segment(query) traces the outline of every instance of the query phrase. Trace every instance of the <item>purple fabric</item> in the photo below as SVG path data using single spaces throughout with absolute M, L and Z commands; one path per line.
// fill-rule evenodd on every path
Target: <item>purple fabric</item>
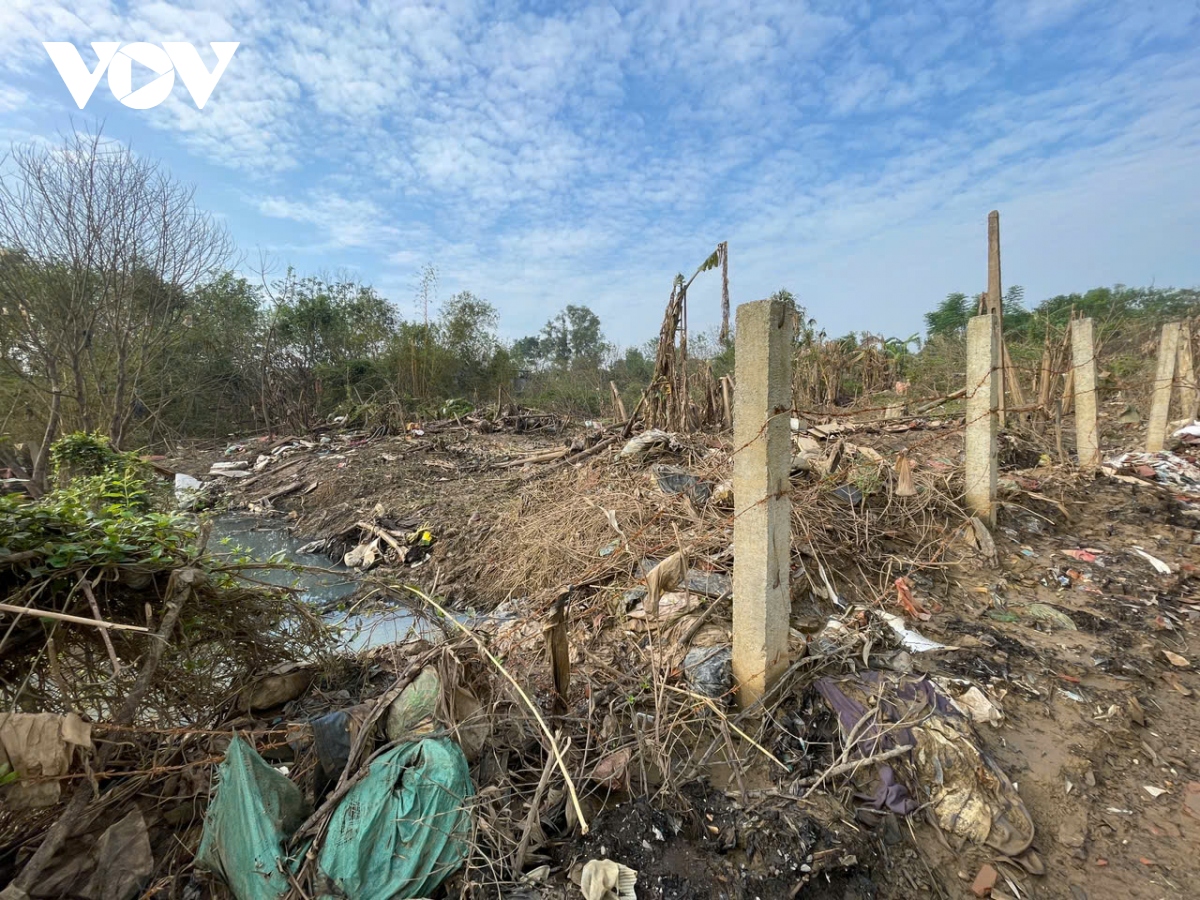
M 865 671 L 852 678 L 839 680 L 823 677 L 816 682 L 816 689 L 837 716 L 843 734 L 848 735 L 865 716 L 868 707 L 846 691 L 875 698 L 880 714 L 879 723 L 885 725 L 903 721 L 919 720 L 933 714 L 958 718 L 959 714 L 945 695 L 941 694 L 927 678 L 898 677 L 875 671 Z M 868 798 L 873 807 L 881 811 L 886 809 L 900 815 L 910 815 L 920 805 L 898 781 L 891 765 L 880 765 L 878 771 L 881 786 Z M 916 745 L 911 729 L 907 727 L 895 728 L 882 735 L 876 722 L 864 726 L 852 752 L 853 757 L 863 758 L 904 745 Z

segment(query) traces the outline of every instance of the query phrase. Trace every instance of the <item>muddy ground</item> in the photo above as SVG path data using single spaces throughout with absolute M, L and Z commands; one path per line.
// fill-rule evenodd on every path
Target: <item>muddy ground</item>
M 980 553 L 963 553 L 939 566 L 913 566 L 910 592 L 929 620 L 909 622 L 928 637 L 958 649 L 913 655 L 913 667 L 955 686 L 978 685 L 1003 713 L 998 724 L 978 724 L 979 742 L 1015 784 L 1036 825 L 1035 860 L 1016 863 L 934 828 L 921 812 L 907 818 L 863 816 L 855 793 L 869 788 L 838 777 L 804 803 L 785 798 L 782 781 L 763 772 L 749 787 L 708 771 L 673 798 L 637 790 L 607 794 L 587 838 L 565 835 L 548 843 L 549 883 L 507 887 L 505 896 L 580 896 L 568 882 L 573 863 L 603 854 L 640 870 L 639 898 L 780 897 L 868 898 L 969 897 L 979 867 L 990 863 L 1000 872 L 992 897 L 1080 900 L 1200 897 L 1200 688 L 1198 503 L 1159 485 L 1081 473 L 1057 463 L 1054 437 L 1015 434 L 1007 440 L 994 565 Z M 655 490 L 644 468 L 615 461 L 609 449 L 573 466 L 555 462 L 508 466 L 509 461 L 580 439 L 587 429 L 487 434 L 467 425 L 420 436 L 368 435 L 331 431 L 281 453 L 253 480 L 223 479 L 217 505 L 237 509 L 294 482 L 302 486 L 271 501 L 263 514 L 309 539 L 347 533 L 357 521 L 390 517 L 428 528 L 436 537 L 430 558 L 417 569 L 393 568 L 462 609 L 485 609 L 523 593 L 501 556 L 527 551 L 504 541 L 517 524 L 555 504 L 587 514 L 587 491 L 620 478 L 642 503 L 670 503 L 682 523 L 695 511 Z M 878 452 L 887 467 L 907 448 L 918 477 L 951 485 L 961 463 L 962 435 L 951 420 L 909 430 L 862 429 L 835 437 Z M 211 462 L 253 461 L 288 442 L 266 437 L 184 449 L 164 466 L 206 478 Z M 633 573 L 609 577 L 602 542 L 591 553 L 572 551 L 540 585 L 580 583 L 599 568 L 605 575 L 593 590 L 622 589 L 637 581 Z M 727 437 L 708 436 L 665 458 L 716 484 L 728 469 Z M 875 587 L 907 573 L 898 570 L 860 584 L 849 572 L 833 574 L 853 601 L 903 612 L 896 595 Z M 838 610 L 809 591 L 794 591 L 793 621 L 805 632 Z M 1115 425 L 1105 430 L 1106 451 L 1137 446 L 1137 429 Z M 792 698 L 784 711 L 818 728 L 811 695 Z M 572 657 L 597 631 L 572 631 Z M 832 755 L 816 748 L 807 768 L 819 772 Z M 545 701 L 548 675 L 544 667 L 531 676 Z M 1029 615 L 1030 603 L 1058 612 L 1057 618 Z M 772 750 L 797 753 L 781 733 Z M 1135 546 L 1170 567 L 1164 575 Z

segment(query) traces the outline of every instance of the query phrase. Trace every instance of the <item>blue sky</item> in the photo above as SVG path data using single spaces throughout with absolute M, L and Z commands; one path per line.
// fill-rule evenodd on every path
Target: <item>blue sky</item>
M 1029 300 L 1112 283 L 1200 285 L 1200 4 L 1013 0 L 998 4 L 676 0 L 652 2 L 389 2 L 205 0 L 197 3 L 6 0 L 0 10 L 0 141 L 42 140 L 102 120 L 105 133 L 165 162 L 177 176 L 197 184 L 200 203 L 226 219 L 253 269 L 265 253 L 276 268 L 350 273 L 379 287 L 409 316 L 419 267 L 428 262 L 439 268 L 441 296 L 467 288 L 497 304 L 505 337 L 532 332 L 565 303 L 586 303 L 599 313 L 610 338 L 627 345 L 655 336 L 674 273 L 693 270 L 720 240 L 728 240 L 733 303 L 754 300 L 786 285 L 831 333 L 863 329 L 906 336 L 922 327 L 921 315 L 950 290 L 982 291 L 986 280 L 986 214 L 1001 209 L 1005 284 L 1023 284 Z M 242 43 L 204 110 L 196 110 L 182 84 L 154 110 L 131 110 L 116 102 L 103 79 L 84 112 L 77 109 L 40 42 L 74 41 L 92 66 L 91 41 L 191 41 L 212 66 L 208 40 Z M 701 275 L 690 296 L 692 326 L 709 327 L 719 319 L 719 278 Z

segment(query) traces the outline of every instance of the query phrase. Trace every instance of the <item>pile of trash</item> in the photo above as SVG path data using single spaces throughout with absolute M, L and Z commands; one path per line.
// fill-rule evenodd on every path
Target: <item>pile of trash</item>
M 239 900 L 278 900 L 302 885 L 303 895 L 378 898 L 425 898 L 462 866 L 473 846 L 473 789 L 469 764 L 478 759 L 490 727 L 474 694 L 461 685 L 447 687 L 438 668 L 446 650 L 414 648 L 411 664 L 381 693 L 363 703 L 320 713 L 334 699 L 317 690 L 321 680 L 313 667 L 291 666 L 262 677 L 245 691 L 238 714 L 214 728 L 151 729 L 87 724 L 75 715 L 13 713 L 0 716 L 0 828 L 7 852 L 0 856 L 0 880 L 13 882 L 3 898 L 78 896 L 107 900 L 130 900 L 144 894 L 152 880 L 188 880 L 180 863 L 194 858 L 197 869 L 221 880 Z M 62 815 L 62 785 L 74 783 L 69 792 L 97 811 L 66 826 L 66 838 L 51 858 L 31 861 L 27 853 L 54 832 L 46 814 Z M 140 746 L 184 763 L 153 768 L 128 756 Z M 123 732 L 121 747 L 97 751 L 93 734 Z M 446 710 L 458 718 L 448 727 Z
M 1168 451 L 1147 452 L 1143 451 L 1134 451 L 1121 454 L 1106 461 L 1104 468 L 1109 475 L 1125 478 L 1135 478 L 1161 485 L 1180 494 L 1200 496 L 1200 467 L 1183 457 Z

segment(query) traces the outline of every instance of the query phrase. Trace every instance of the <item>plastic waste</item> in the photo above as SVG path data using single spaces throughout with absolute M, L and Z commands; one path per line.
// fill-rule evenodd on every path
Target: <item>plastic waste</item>
M 728 696 L 733 690 L 732 669 L 732 651 L 730 646 L 695 647 L 687 652 L 683 662 L 683 669 L 688 682 L 697 693 L 716 699 Z
M 695 476 L 677 467 L 661 465 L 656 465 L 651 468 L 657 484 L 662 492 L 669 495 L 685 494 L 698 506 L 702 506 L 707 503 L 711 495 L 711 487 Z
M 1200 494 L 1200 468 L 1190 462 L 1186 459 L 1168 451 L 1150 452 L 1142 452 L 1135 451 L 1121 454 L 1105 462 L 1104 468 L 1114 474 L 1126 478 L 1138 475 L 1164 485 L 1172 490 L 1189 494 Z
M 360 704 L 353 707 L 335 711 L 311 720 L 310 724 L 313 731 L 313 744 L 322 769 L 330 777 L 340 775 L 349 758 L 353 743 L 372 707 L 368 704 Z
M 11 810 L 27 810 L 53 806 L 59 799 L 61 791 L 60 777 L 68 773 L 76 752 L 91 750 L 91 726 L 83 721 L 74 712 L 63 717 L 52 713 L 2 713 L 0 717 L 0 808 Z
M 916 630 L 908 627 L 900 616 L 880 610 L 878 614 L 899 638 L 902 646 L 912 652 L 925 652 L 946 649 L 958 649 L 941 643 L 926 637 Z
M 73 850 L 60 866 L 56 864 L 40 877 L 34 891 L 36 897 L 69 897 L 81 900 L 130 900 L 141 896 L 153 873 L 154 860 L 146 823 L 141 811 L 136 807 L 121 819 L 111 825 L 92 844 L 88 838 L 75 837 Z
M 666 446 L 668 447 L 674 443 L 674 435 L 658 429 L 650 429 L 635 436 L 626 443 L 619 454 L 620 458 L 633 461 L 639 461 Z
M 196 858 L 199 865 L 221 876 L 239 900 L 278 900 L 290 890 L 289 878 L 282 866 L 284 840 L 300 826 L 310 811 L 299 789 L 287 778 L 268 765 L 245 740 L 235 736 L 219 769 L 217 794 L 207 813 L 200 847 Z
M 442 688 L 441 680 L 436 669 L 431 666 L 423 669 L 416 678 L 399 695 L 392 703 L 387 712 L 385 730 L 390 740 L 397 740 L 431 731 Z
M 1078 629 L 1075 623 L 1064 613 L 1046 604 L 1036 602 L 1027 604 L 1022 610 L 1023 615 L 1045 626 L 1051 630 L 1058 629 L 1073 631 Z
M 428 739 L 399 746 L 372 763 L 368 775 L 353 788 L 332 815 L 324 845 L 318 856 L 320 870 L 337 889 L 329 894 L 361 900 L 398 900 L 429 897 L 442 882 L 460 867 L 469 850 L 470 815 L 464 804 L 474 794 L 465 757 L 459 747 L 449 740 Z
M 357 900 L 403 900 L 430 896 L 442 881 L 459 868 L 468 851 L 470 815 L 464 804 L 474 793 L 463 752 L 449 740 L 429 739 L 402 744 L 379 757 L 335 808 L 317 856 L 318 882 L 324 885 L 321 896 L 353 897 Z M 308 808 L 298 788 L 288 778 L 268 765 L 248 743 L 237 737 L 220 767 L 217 793 L 207 813 L 197 864 L 222 876 L 238 900 L 280 900 L 291 889 L 288 871 L 297 872 L 305 853 L 303 847 L 294 858 L 284 858 L 284 843 L 304 821 Z

